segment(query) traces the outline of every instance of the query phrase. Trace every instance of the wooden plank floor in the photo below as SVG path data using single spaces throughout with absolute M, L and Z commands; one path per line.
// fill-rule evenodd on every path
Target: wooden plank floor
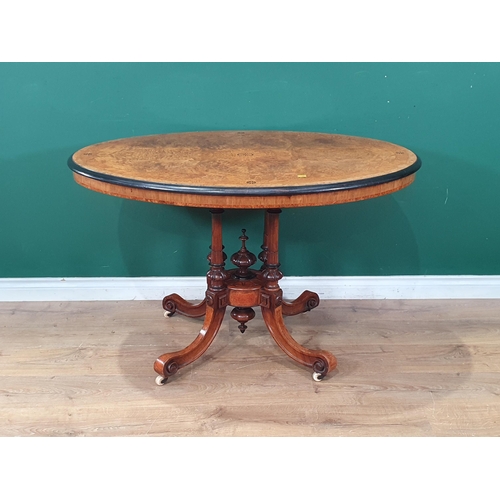
M 316 310 L 285 320 L 296 340 L 311 348 L 328 349 L 338 357 L 338 367 L 325 381 L 314 383 L 309 372 L 286 357 L 269 336 L 259 312 L 243 336 L 228 313 L 213 345 L 201 359 L 181 371 L 164 386 L 155 386 L 152 365 L 158 355 L 185 347 L 201 328 L 201 321 L 177 316 L 166 320 L 158 301 L 0 303 L 0 436 L 500 436 L 500 300 L 386 301 L 324 301 Z

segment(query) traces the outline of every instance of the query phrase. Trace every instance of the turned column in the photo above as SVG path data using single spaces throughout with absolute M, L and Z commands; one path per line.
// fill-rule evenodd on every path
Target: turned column
M 279 269 L 280 266 L 278 249 L 279 241 L 279 214 L 281 213 L 281 209 L 270 209 L 266 211 L 264 225 L 264 242 L 263 247 L 264 249 L 258 257 L 262 256 L 264 263 L 263 276 L 266 280 L 266 289 L 271 290 L 278 290 L 279 288 L 278 281 L 284 276 Z
M 266 209 L 264 220 L 264 226 L 263 243 L 261 246 L 262 251 L 259 253 L 258 258 L 262 263 L 260 270 L 263 271 L 265 268 L 267 256 L 268 248 L 268 236 L 267 232 L 268 222 L 268 213 Z
M 224 248 L 222 242 L 222 217 L 223 209 L 211 209 L 210 211 L 212 215 L 212 240 L 210 248 L 210 253 L 207 258 L 209 262 L 210 268 L 207 274 L 207 279 L 208 291 L 216 292 L 225 289 L 225 280 L 227 276 L 226 272 L 224 268 L 226 256 L 223 250 Z
M 223 250 L 224 248 L 222 241 L 222 219 L 223 209 L 211 209 L 212 219 L 212 243 L 210 247 L 211 251 L 208 257 L 210 268 L 207 274 L 207 289 L 205 298 L 207 307 L 217 310 L 218 308 L 226 307 L 228 303 L 227 299 L 228 297 L 226 287 L 227 273 L 225 269 L 225 261 L 227 257 Z

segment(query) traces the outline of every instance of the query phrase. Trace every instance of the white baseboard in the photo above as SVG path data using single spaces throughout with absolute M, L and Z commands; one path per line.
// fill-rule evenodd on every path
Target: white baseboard
M 379 277 L 285 277 L 280 282 L 285 298 L 293 299 L 306 289 L 317 292 L 321 299 L 487 299 L 500 299 L 500 276 L 401 276 Z M 80 301 L 133 300 L 159 300 L 171 293 L 177 293 L 189 300 L 201 299 L 204 295 L 206 282 L 204 277 L 146 277 L 142 278 L 8 278 L 0 279 L 0 302 L 27 301 Z

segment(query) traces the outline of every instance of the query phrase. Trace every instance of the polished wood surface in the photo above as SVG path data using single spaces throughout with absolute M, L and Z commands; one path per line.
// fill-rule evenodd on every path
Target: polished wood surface
M 378 140 L 334 134 L 272 131 L 228 131 L 224 132 L 197 132 L 136 137 L 101 143 L 86 147 L 75 153 L 69 162 L 77 182 L 90 189 L 117 196 L 153 202 L 189 206 L 221 208 L 284 208 L 289 206 L 324 205 L 358 200 L 393 192 L 406 186 L 411 182 L 420 162 L 416 155 L 404 147 Z
M 222 227 L 222 209 L 212 209 L 212 242 L 208 259 L 210 266 L 207 276 L 207 287 L 204 301 L 192 305 L 177 294 L 171 294 L 162 299 L 167 318 L 176 313 L 190 317 L 205 316 L 205 321 L 196 339 L 183 350 L 161 354 L 154 364 L 154 369 L 159 375 L 155 381 L 159 384 L 164 384 L 181 369 L 196 361 L 204 354 L 215 338 L 220 328 L 227 307 L 232 306 L 231 317 L 239 323 L 238 327 L 242 335 L 247 329 L 247 323 L 256 317 L 254 307 L 260 307 L 264 321 L 271 335 L 283 352 L 298 363 L 312 369 L 314 380 L 320 381 L 337 366 L 337 361 L 334 355 L 324 350 L 313 350 L 298 343 L 285 326 L 283 315 L 291 316 L 308 311 L 319 305 L 319 295 L 306 290 L 295 300 L 283 303 L 283 292 L 278 282 L 283 276 L 280 270 L 278 247 L 280 209 L 268 209 L 265 214 L 263 244 L 259 258 L 262 262 L 261 271 L 251 268 L 256 262 L 258 258 L 246 248 L 247 235 L 244 228 L 240 237 L 241 248 L 231 256 L 231 262 L 236 267 L 226 270 L 225 263 L 227 257 L 224 251 Z
M 160 349 L 180 350 L 195 337 L 204 321 L 175 315 L 167 320 L 158 301 L 77 302 L 0 302 L 0 436 L 500 436 L 500 349 L 499 344 L 500 300 L 324 300 L 313 312 L 286 318 L 287 327 L 299 343 L 337 353 L 339 364 L 333 375 L 318 383 L 313 382 L 307 370 L 295 369 L 295 363 L 281 352 L 269 335 L 259 310 L 244 336 L 227 313 L 217 337 L 204 357 L 177 373 L 175 382 L 162 388 L 152 383 L 151 360 Z M 284 297 L 291 300 L 285 289 Z
M 413 181 L 421 162 L 414 153 L 398 145 L 371 139 L 334 134 L 268 131 L 228 131 L 168 134 L 122 139 L 89 146 L 75 153 L 68 162 L 76 181 L 85 187 L 106 194 L 150 202 L 209 208 L 212 214 L 212 238 L 205 300 L 194 305 L 174 293 L 162 299 L 168 317 L 177 313 L 190 317 L 205 317 L 203 326 L 195 340 L 182 350 L 161 354 L 154 364 L 158 384 L 163 384 L 180 369 L 194 363 L 206 351 L 217 335 L 227 306 L 232 306 L 231 317 L 238 322 L 241 333 L 246 331 L 248 322 L 255 318 L 254 307 L 260 306 L 263 318 L 273 339 L 284 352 L 295 361 L 313 370 L 313 380 L 319 381 L 336 368 L 337 360 L 329 351 L 311 349 L 298 343 L 286 328 L 283 315 L 292 316 L 309 310 L 318 305 L 319 297 L 309 290 L 290 302 L 284 301 L 279 281 L 282 277 L 278 255 L 279 217 L 282 208 L 324 205 L 356 201 L 392 193 L 407 186 Z M 265 208 L 264 238 L 259 258 L 263 264 L 260 271 L 252 269 L 258 258 L 245 249 L 245 229 L 241 238 L 242 247 L 230 257 L 235 269 L 226 271 L 221 216 L 225 208 Z
M 320 206 L 347 203 L 373 198 L 393 193 L 406 187 L 414 181 L 415 173 L 401 179 L 369 187 L 320 193 L 291 195 L 259 196 L 244 196 L 189 194 L 128 187 L 92 179 L 74 172 L 74 178 L 77 183 L 89 189 L 105 194 L 123 198 L 154 203 L 205 208 L 261 209 L 274 208 L 288 208 L 312 206 Z
M 185 316 L 194 318 L 203 317 L 206 313 L 206 299 L 193 303 L 182 298 L 179 294 L 173 293 L 163 298 L 162 304 L 165 311 L 165 315 L 169 317 L 176 313 Z M 284 316 L 290 316 L 306 312 L 311 310 L 319 305 L 319 297 L 317 293 L 305 290 L 298 298 L 290 301 L 282 300 L 282 311 Z M 229 301 L 236 302 L 238 298 L 234 297 L 232 290 L 244 286 L 254 289 L 256 297 L 262 285 L 256 285 L 255 282 L 249 283 L 240 283 L 233 284 L 233 280 L 228 280 L 228 287 Z M 248 307 L 256 301 L 251 298 L 248 301 L 243 303 L 241 307 Z M 246 300 L 249 294 L 245 294 L 242 298 L 241 294 L 238 300 Z

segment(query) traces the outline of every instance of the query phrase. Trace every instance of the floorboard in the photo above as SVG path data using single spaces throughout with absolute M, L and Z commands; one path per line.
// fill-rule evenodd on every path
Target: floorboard
M 309 371 L 290 360 L 273 342 L 258 312 L 243 336 L 227 313 L 220 332 L 207 353 L 160 387 L 154 384 L 153 362 L 158 355 L 185 347 L 198 333 L 202 320 L 176 316 L 166 319 L 159 303 L 153 301 L 0 303 L 0 436 L 500 436 L 500 301 L 496 300 L 344 300 L 322 302 L 316 310 L 284 320 L 295 339 L 308 347 L 331 350 L 338 358 L 338 368 L 319 384 L 313 381 Z

